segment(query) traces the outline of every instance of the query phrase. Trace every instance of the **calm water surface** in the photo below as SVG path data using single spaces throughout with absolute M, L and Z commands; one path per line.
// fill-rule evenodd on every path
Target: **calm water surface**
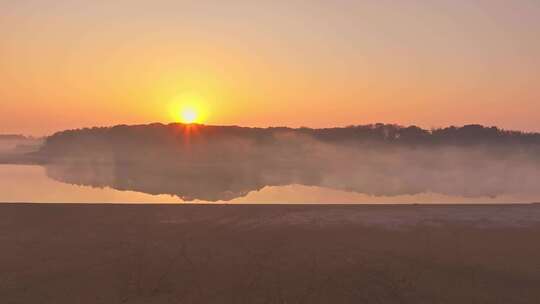
M 14 165 L 0 165 L 0 202 L 31 202 L 54 203 L 180 203 L 185 202 L 178 197 L 169 195 L 153 195 L 141 192 L 116 190 L 109 187 L 98 187 L 75 185 L 54 180 L 48 177 L 44 168 L 40 166 Z M 257 191 L 250 192 L 245 196 L 228 201 L 230 203 L 516 203 L 521 202 L 526 203 L 534 201 L 534 197 L 505 196 L 493 198 L 484 197 L 472 198 L 455 197 L 429 193 L 417 195 L 386 196 L 378 197 L 357 193 L 311 186 L 293 185 L 285 186 L 269 186 Z M 203 203 L 206 201 L 192 201 L 196 203 Z

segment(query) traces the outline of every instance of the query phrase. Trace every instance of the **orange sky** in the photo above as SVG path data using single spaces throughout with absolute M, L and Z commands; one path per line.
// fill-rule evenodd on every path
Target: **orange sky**
M 536 0 L 504 1 L 500 0 L 376 1 L 279 1 L 98 1 L 21 1 L 0 2 L 0 133 L 18 133 L 44 135 L 63 129 L 88 126 L 175 121 L 179 117 L 175 110 L 183 103 L 194 103 L 204 111 L 204 123 L 256 126 L 275 126 L 279 125 L 320 127 L 381 122 L 419 125 L 427 128 L 454 124 L 479 123 L 507 128 L 540 131 L 540 3 Z

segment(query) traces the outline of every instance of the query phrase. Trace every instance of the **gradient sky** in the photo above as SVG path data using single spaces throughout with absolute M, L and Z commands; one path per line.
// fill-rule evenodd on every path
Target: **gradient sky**
M 513 129 L 540 131 L 540 3 L 536 0 L 344 1 L 280 1 L 146 1 L 126 0 L 116 1 L 20 0 L 0 2 L 0 133 L 17 133 L 45 135 L 61 129 L 89 126 L 173 121 L 178 118 L 173 109 L 180 103 L 194 102 L 205 111 L 205 123 L 256 126 L 275 126 L 279 125 L 320 127 L 383 122 L 430 127 L 479 123 Z

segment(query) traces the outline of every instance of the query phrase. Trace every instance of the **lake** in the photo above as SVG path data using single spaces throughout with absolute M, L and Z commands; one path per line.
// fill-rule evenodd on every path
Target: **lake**
M 0 165 L 0 202 L 67 203 L 181 203 L 186 202 L 207 203 L 203 200 L 196 200 L 185 201 L 175 195 L 161 194 L 156 195 L 137 191 L 122 190 L 114 189 L 109 186 L 91 186 L 62 182 L 48 177 L 45 167 L 29 165 Z M 216 203 L 268 203 L 272 204 L 287 203 L 296 204 L 309 203 L 320 204 L 343 203 L 358 203 L 362 204 L 371 203 L 379 204 L 428 203 L 527 203 L 535 201 L 535 197 L 520 196 L 478 197 L 474 198 L 442 195 L 433 193 L 426 193 L 414 195 L 382 196 L 375 196 L 314 186 L 294 185 L 284 185 L 280 186 L 266 186 L 258 190 L 250 191 L 245 195 L 226 201 L 217 200 Z M 185 185 L 179 182 L 177 187 L 185 189 Z M 196 185 L 204 190 L 205 185 L 200 183 Z

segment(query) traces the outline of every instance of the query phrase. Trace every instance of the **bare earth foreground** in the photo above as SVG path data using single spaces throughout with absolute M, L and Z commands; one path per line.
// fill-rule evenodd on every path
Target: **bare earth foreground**
M 0 206 L 0 303 L 344 303 L 540 303 L 540 205 L 468 206 L 446 206 L 240 205 L 61 205 L 4 204 Z

